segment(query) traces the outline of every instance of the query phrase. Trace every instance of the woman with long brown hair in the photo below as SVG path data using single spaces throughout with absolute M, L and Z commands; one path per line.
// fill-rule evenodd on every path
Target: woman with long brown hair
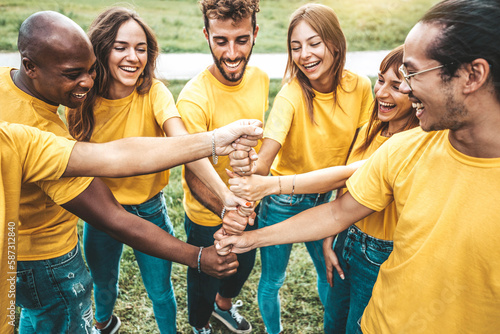
M 261 202 L 257 220 L 260 227 L 276 224 L 307 209 L 326 202 L 330 199 L 331 191 L 302 195 L 294 194 L 295 175 L 333 166 L 344 165 L 356 132 L 368 119 L 368 115 L 373 99 L 369 80 L 344 69 L 346 54 L 346 41 L 336 15 L 332 9 L 326 6 L 317 4 L 308 4 L 301 7 L 293 13 L 288 30 L 288 60 L 283 87 L 277 96 L 266 124 L 264 138 L 256 168 L 256 173 L 262 175 L 287 176 L 290 182 L 281 186 L 291 189 L 291 195 L 279 194 L 265 197 Z M 280 305 L 278 293 L 283 284 L 292 244 L 261 248 L 262 271 L 258 292 L 259 307 L 268 333 L 277 334 L 283 330 L 280 317 Z M 321 301 L 325 304 L 328 288 L 321 241 L 305 243 L 318 273 L 318 289 Z M 245 165 L 246 161 L 236 153 L 231 155 L 233 170 L 238 171 L 238 164 Z

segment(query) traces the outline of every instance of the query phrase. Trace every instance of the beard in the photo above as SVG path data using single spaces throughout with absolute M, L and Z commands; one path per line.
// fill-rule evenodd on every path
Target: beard
M 453 92 L 450 86 L 447 86 L 443 92 L 446 101 L 445 106 L 445 113 L 441 116 L 439 120 L 433 124 L 430 124 L 428 131 L 435 131 L 448 129 L 454 131 L 460 129 L 464 124 L 464 118 L 469 114 L 464 104 L 457 101 L 454 96 Z M 423 130 L 427 131 L 426 129 Z
M 223 77 L 230 82 L 237 82 L 241 80 L 245 72 L 247 65 L 252 53 L 253 49 L 253 45 L 247 58 L 240 57 L 235 59 L 223 58 L 218 58 L 214 55 L 211 46 L 209 42 L 209 46 L 214 62 L 214 63 Z M 227 60 L 234 62 L 241 61 L 243 65 L 241 71 L 234 73 L 227 73 L 224 68 L 223 62 Z

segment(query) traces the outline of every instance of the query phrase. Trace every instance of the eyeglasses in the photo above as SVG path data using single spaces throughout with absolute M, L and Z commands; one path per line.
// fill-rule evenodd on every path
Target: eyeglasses
M 410 90 L 412 90 L 411 84 L 409 79 L 414 76 L 437 69 L 438 69 L 449 65 L 453 63 L 448 63 L 450 64 L 444 64 L 428 69 L 420 71 L 415 73 L 409 74 L 407 74 L 405 67 L 403 63 L 399 68 L 399 71 L 403 77 Z

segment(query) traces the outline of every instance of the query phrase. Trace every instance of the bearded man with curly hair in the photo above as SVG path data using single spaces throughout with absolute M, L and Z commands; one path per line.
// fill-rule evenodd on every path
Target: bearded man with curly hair
M 204 34 L 213 57 L 213 63 L 186 84 L 178 98 L 177 107 L 189 132 L 194 133 L 216 128 L 242 118 L 252 118 L 262 120 L 268 107 L 269 78 L 263 71 L 255 67 L 247 66 L 259 29 L 256 23 L 256 14 L 259 10 L 259 0 L 200 0 L 199 4 L 204 18 Z M 209 320 L 212 314 L 235 333 L 249 333 L 252 329 L 251 325 L 236 309 L 243 304 L 240 300 L 233 304 L 232 299 L 238 296 L 253 267 L 255 259 L 255 250 L 238 255 L 239 267 L 235 275 L 222 279 L 215 279 L 195 269 L 189 269 L 187 277 L 189 322 L 195 333 L 212 334 L 212 329 Z M 240 233 L 244 230 L 255 229 L 257 224 L 252 224 L 248 217 L 249 211 L 227 211 L 221 201 L 190 171 L 189 167 L 184 167 L 183 177 L 185 220 L 185 228 L 189 243 L 201 247 L 213 245 L 214 241 L 213 234 L 222 227 L 228 235 Z M 217 162 L 213 160 L 213 166 L 223 181 L 227 184 L 229 178 L 225 170 L 231 167 L 227 157 L 220 157 Z M 252 165 L 238 168 L 237 172 L 243 174 L 250 171 Z

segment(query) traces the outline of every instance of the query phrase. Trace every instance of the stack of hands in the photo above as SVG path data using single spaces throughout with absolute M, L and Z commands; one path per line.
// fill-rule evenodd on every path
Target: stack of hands
M 255 171 L 257 155 L 253 148 L 257 145 L 262 136 L 263 131 L 261 122 L 257 120 L 239 120 L 216 130 L 215 137 L 215 150 L 217 155 L 228 155 L 230 159 L 234 172 L 226 170 L 231 178 L 230 184 L 234 184 L 232 180 L 241 180 L 241 175 L 252 175 Z M 223 217 L 221 229 L 214 235 L 216 244 L 223 238 L 231 236 L 241 236 L 248 224 L 253 225 L 255 220 L 255 196 L 244 191 L 239 191 L 239 188 L 235 190 L 229 191 L 226 197 L 222 199 L 225 209 L 225 213 Z M 237 258 L 231 246 L 218 249 L 216 253 L 212 247 L 207 249 L 203 252 L 202 263 L 202 268 L 205 273 L 218 278 L 226 277 L 235 273 L 238 266 Z
M 269 194 L 264 191 L 264 182 L 259 186 L 259 181 L 263 180 L 264 176 L 254 175 L 257 167 L 256 163 L 258 156 L 254 149 L 248 145 L 247 138 L 241 138 L 235 142 L 234 146 L 235 150 L 229 153 L 230 163 L 233 171 L 225 169 L 230 178 L 229 183 L 233 198 L 225 203 L 226 213 L 224 216 L 221 229 L 214 234 L 215 242 L 217 253 L 221 256 L 226 256 L 232 253 L 241 253 L 248 250 L 233 249 L 233 245 L 234 241 L 243 239 L 243 232 L 248 224 L 253 225 L 255 220 L 256 213 L 254 212 L 255 206 L 255 202 Z M 227 241 L 231 240 L 231 244 L 221 247 L 219 242 L 224 239 Z M 245 204 L 233 206 L 231 204 L 236 203 L 240 203 L 243 199 Z

